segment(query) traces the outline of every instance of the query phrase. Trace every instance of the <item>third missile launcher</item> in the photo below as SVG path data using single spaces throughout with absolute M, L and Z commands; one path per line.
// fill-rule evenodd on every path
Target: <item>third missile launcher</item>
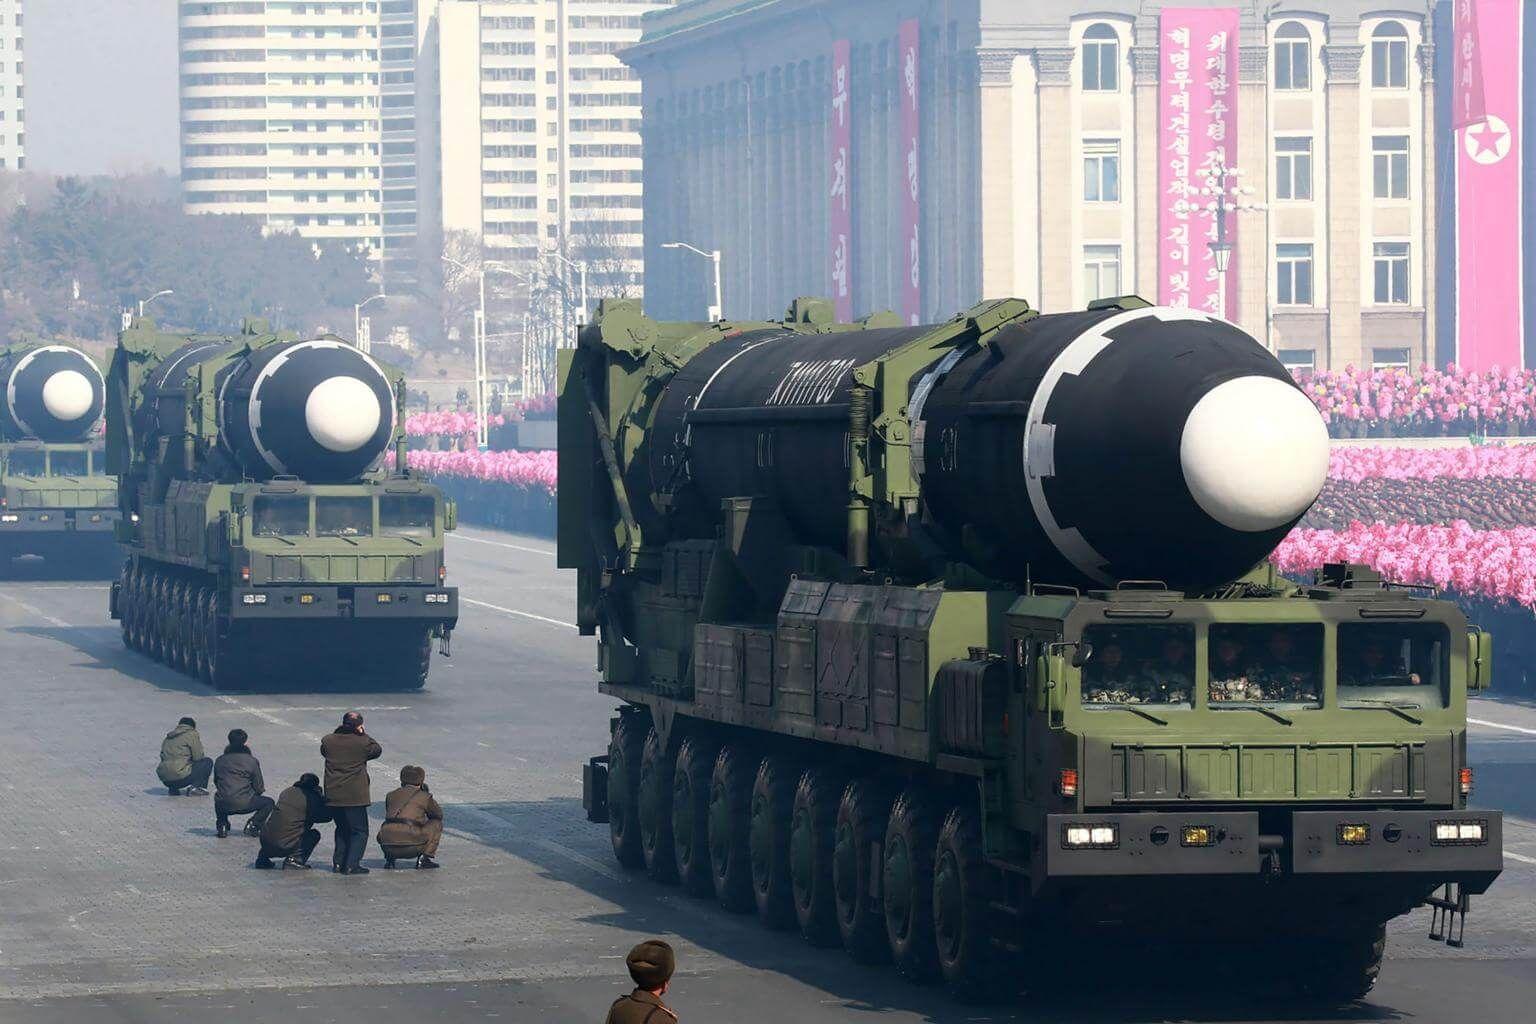
M 384 686 L 420 687 L 426 680 L 433 636 L 445 642 L 457 619 L 457 590 L 445 585 L 444 533 L 453 528 L 454 511 L 438 489 L 408 474 L 399 422 L 400 376 L 338 338 L 306 339 L 274 334 L 258 321 L 232 336 L 167 334 L 141 319 L 122 333 L 110 372 L 108 468 L 119 475 L 127 565 L 113 590 L 112 615 L 122 621 L 125 643 L 217 685 L 299 680 L 322 685 L 346 677 Z
M 1279 987 L 1342 1002 L 1365 994 L 1380 970 L 1385 921 L 1425 902 L 1458 920 L 1501 870 L 1499 812 L 1469 808 L 1465 701 L 1490 678 L 1490 641 L 1451 604 L 1393 586 L 1362 566 L 1330 566 L 1308 587 L 1279 578 L 1264 560 L 1315 499 L 1326 477 L 1329 445 L 1321 419 L 1273 355 L 1227 321 L 1128 297 L 1043 316 L 1016 299 L 985 303 L 943 324 L 832 323 L 827 302 L 798 299 L 782 323 L 655 323 L 630 302 L 606 301 L 561 364 L 559 562 L 578 571 L 578 625 L 598 637 L 600 689 L 622 701 L 607 750 L 584 770 L 584 799 L 592 820 L 607 821 L 619 862 L 865 959 L 889 958 L 913 978 L 943 978 L 968 995 L 1018 982 L 1019 968 L 1102 954 L 1113 939 L 1137 949 L 1187 943 L 1193 972 L 1207 948 L 1269 966 Z
M 42 555 L 49 571 L 88 571 L 109 574 L 118 557 L 112 526 L 116 519 L 116 481 L 104 473 L 102 444 L 96 434 L 104 408 L 105 390 L 102 374 L 91 357 L 71 346 L 24 344 L 0 351 L 0 568 L 8 567 L 13 556 Z

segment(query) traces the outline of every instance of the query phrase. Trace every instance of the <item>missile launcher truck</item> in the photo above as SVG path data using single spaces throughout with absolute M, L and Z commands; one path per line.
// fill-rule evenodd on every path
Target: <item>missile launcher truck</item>
M 1270 965 L 1277 983 L 1303 997 L 1349 1002 L 1370 990 L 1380 968 L 1387 920 L 1428 903 L 1436 935 L 1459 944 L 1470 895 L 1484 892 L 1501 870 L 1501 813 L 1468 807 L 1467 695 L 1489 681 L 1491 642 L 1450 603 L 1385 581 L 1362 566 L 1330 565 L 1304 585 L 1277 576 L 1265 560 L 1322 489 L 1329 444 L 1318 414 L 1271 353 L 1227 321 L 1130 297 L 1093 303 L 1086 311 L 1042 316 L 1021 300 L 988 301 L 945 323 L 906 327 L 888 315 L 836 324 L 825 300 L 796 300 L 783 322 L 659 323 L 628 301 L 605 301 L 560 365 L 559 565 L 577 570 L 579 628 L 598 637 L 599 690 L 621 701 L 608 748 L 582 772 L 588 818 L 607 822 L 619 863 L 865 960 L 891 959 L 906 976 L 944 980 L 963 996 L 993 995 L 1063 950 L 1188 948 Z
M 120 535 L 129 555 L 111 594 L 111 616 L 121 622 L 124 643 L 216 687 L 260 685 L 269 680 L 320 685 L 351 679 L 381 687 L 419 688 L 427 678 L 433 637 L 446 644 L 459 615 L 457 590 L 445 585 L 444 534 L 454 528 L 455 510 L 436 487 L 408 473 L 400 414 L 404 378 L 338 338 L 303 339 L 271 332 L 263 321 L 249 321 L 237 335 L 167 334 L 142 317 L 121 334 L 109 373 L 106 468 L 119 477 Z
M 16 556 L 41 555 L 50 574 L 58 571 L 111 573 L 119 558 L 113 530 L 116 519 L 116 481 L 104 472 L 102 444 L 95 434 L 104 406 L 105 386 L 100 370 L 89 356 L 75 348 L 54 344 L 22 344 L 0 350 L 0 571 L 9 569 Z

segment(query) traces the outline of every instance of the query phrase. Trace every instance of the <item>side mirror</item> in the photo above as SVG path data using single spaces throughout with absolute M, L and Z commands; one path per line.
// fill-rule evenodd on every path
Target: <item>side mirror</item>
M 1075 668 L 1082 668 L 1091 658 L 1093 654 L 1093 647 L 1091 643 L 1084 641 L 1076 645 L 1070 660 L 1070 664 Z
M 1468 638 L 1466 679 L 1468 692 L 1484 691 L 1491 688 L 1493 664 L 1493 635 L 1476 627 L 1468 627 Z

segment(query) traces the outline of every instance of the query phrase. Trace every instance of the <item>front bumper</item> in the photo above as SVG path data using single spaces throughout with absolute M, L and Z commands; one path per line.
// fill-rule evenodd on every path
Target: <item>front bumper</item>
M 1502 869 L 1502 813 L 1495 811 L 1445 811 L 1421 809 L 1296 811 L 1289 814 L 1286 829 L 1261 835 L 1259 812 L 1202 812 L 1193 808 L 1187 811 L 1047 815 L 1042 844 L 1047 878 L 1218 875 L 1256 875 L 1266 870 L 1299 876 L 1348 875 L 1396 876 L 1459 882 L 1471 893 L 1484 892 Z M 1114 840 L 1091 848 L 1067 848 L 1068 828 L 1113 828 Z M 1449 822 L 1480 824 L 1483 838 L 1476 841 L 1436 842 L 1436 824 Z M 1185 845 L 1181 838 L 1187 825 L 1208 828 L 1211 845 Z M 1364 826 L 1364 841 L 1345 844 L 1341 839 L 1344 826 Z
M 121 513 L 114 509 L 64 508 L 6 508 L 0 510 L 0 540 L 9 534 L 111 533 Z
M 284 619 L 324 620 L 345 619 L 376 621 L 409 621 L 454 627 L 460 611 L 457 587 L 431 587 L 418 584 L 337 586 L 331 585 L 284 585 L 235 587 L 230 601 L 231 619 L 239 621 Z M 428 601 L 428 595 L 443 596 L 442 600 Z

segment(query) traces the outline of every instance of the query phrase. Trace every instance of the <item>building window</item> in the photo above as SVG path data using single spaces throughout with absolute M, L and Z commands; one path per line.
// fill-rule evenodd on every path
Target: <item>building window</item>
M 1087 301 L 1121 295 L 1120 247 L 1113 245 L 1089 245 L 1084 248 L 1085 297 Z
M 1277 303 L 1283 305 L 1311 305 L 1313 301 L 1313 246 L 1309 244 L 1279 244 L 1276 249 L 1277 279 Z
M 1309 90 L 1311 63 L 1310 50 L 1311 42 L 1309 32 L 1298 22 L 1287 22 L 1277 30 L 1274 48 L 1275 77 L 1274 85 L 1277 90 Z
M 1104 202 L 1111 203 L 1120 201 L 1119 164 L 1120 143 L 1116 140 L 1084 140 L 1084 200 L 1090 202 Z
M 1373 156 L 1374 197 L 1380 199 L 1408 199 L 1409 155 L 1409 141 L 1407 136 L 1394 135 L 1390 136 L 1374 136 L 1372 145 Z
M 1402 24 L 1396 21 L 1385 21 L 1373 31 L 1371 46 L 1372 86 L 1376 88 L 1407 88 L 1408 33 Z
M 1374 301 L 1378 304 L 1407 304 L 1409 300 L 1409 244 L 1405 242 L 1374 243 Z
M 1312 200 L 1312 139 L 1308 137 L 1280 137 L 1275 139 L 1276 157 L 1276 176 L 1275 193 L 1277 199 L 1296 200 Z
M 1410 349 L 1405 347 L 1395 347 L 1391 348 L 1372 348 L 1372 370 L 1399 369 L 1410 370 Z
M 1082 50 L 1082 87 L 1084 91 L 1119 92 L 1119 39 L 1113 28 L 1109 24 L 1097 23 L 1088 27 L 1083 37 Z
M 1300 373 L 1314 371 L 1316 364 L 1316 350 L 1310 349 L 1280 349 L 1277 353 L 1279 359 L 1286 369 L 1294 375 Z

